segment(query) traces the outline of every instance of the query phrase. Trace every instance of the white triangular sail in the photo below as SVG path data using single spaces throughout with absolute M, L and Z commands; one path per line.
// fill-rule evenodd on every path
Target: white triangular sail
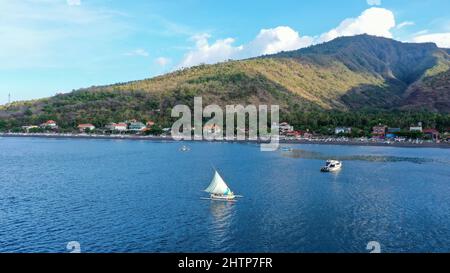
M 207 192 L 213 194 L 227 195 L 231 193 L 231 191 L 225 182 L 217 171 L 216 170 L 213 178 L 210 184 L 205 190 Z

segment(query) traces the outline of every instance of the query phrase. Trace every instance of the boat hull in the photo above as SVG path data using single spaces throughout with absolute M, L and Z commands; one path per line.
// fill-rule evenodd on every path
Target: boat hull
M 236 197 L 235 195 L 217 195 L 211 194 L 210 197 L 211 200 L 229 201 L 233 201 L 237 198 Z
M 334 172 L 339 171 L 342 167 L 342 162 L 334 160 L 327 160 L 326 164 L 327 165 L 321 168 L 321 172 Z
M 324 167 L 322 169 L 321 167 L 321 172 L 335 172 L 341 170 L 341 167 L 334 168 Z

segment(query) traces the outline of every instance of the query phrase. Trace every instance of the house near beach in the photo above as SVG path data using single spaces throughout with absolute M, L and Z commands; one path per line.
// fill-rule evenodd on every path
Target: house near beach
M 80 132 L 86 132 L 84 131 L 89 130 L 91 131 L 95 129 L 95 126 L 92 124 L 79 124 L 77 128 L 78 128 Z
M 304 131 L 298 130 L 295 130 L 291 131 L 286 132 L 285 136 L 286 135 L 288 137 L 298 138 L 304 135 L 305 133 Z
M 122 132 L 127 130 L 128 126 L 126 123 L 110 123 L 106 125 L 105 128 L 110 131 L 115 131 Z
M 383 138 L 385 137 L 386 133 L 388 127 L 385 125 L 380 125 L 382 124 L 375 126 L 372 129 L 372 136 L 376 137 Z
M 286 122 L 283 122 L 279 124 L 279 129 L 281 133 L 284 133 L 289 131 L 293 131 L 294 129 L 294 127 L 290 125 L 290 124 Z
M 394 133 L 399 133 L 401 130 L 401 128 L 388 128 L 387 131 L 387 133 L 396 134 Z
M 30 130 L 40 128 L 39 126 L 33 125 L 30 125 L 26 126 L 22 126 L 22 129 L 27 133 L 31 132 L 30 131 Z
M 420 122 L 416 125 L 418 126 L 410 126 L 409 131 L 412 132 L 422 132 L 423 130 L 422 126 L 422 122 Z
M 424 129 L 423 131 L 424 135 L 430 138 L 434 141 L 438 141 L 439 139 L 439 131 L 435 129 L 430 128 L 428 129 Z
M 350 127 L 336 127 L 335 129 L 335 133 L 336 135 L 339 134 L 350 134 L 352 130 Z
M 386 137 L 389 138 L 394 138 L 398 135 L 397 134 L 401 132 L 401 128 L 387 128 L 387 132 Z
M 40 125 L 41 129 L 42 128 L 48 129 L 47 128 L 53 129 L 57 129 L 58 127 L 55 121 L 53 120 L 49 120 L 45 122 Z
M 128 130 L 134 132 L 139 132 L 144 130 L 148 127 L 144 124 L 145 123 L 139 122 L 134 121 L 136 122 L 131 122 L 128 127 Z

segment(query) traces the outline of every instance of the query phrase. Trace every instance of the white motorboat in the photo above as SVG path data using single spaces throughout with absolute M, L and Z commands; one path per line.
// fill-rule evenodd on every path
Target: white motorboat
M 323 167 L 321 169 L 322 172 L 330 172 L 339 171 L 342 167 L 342 162 L 337 160 L 327 160 L 326 163 L 327 164 Z

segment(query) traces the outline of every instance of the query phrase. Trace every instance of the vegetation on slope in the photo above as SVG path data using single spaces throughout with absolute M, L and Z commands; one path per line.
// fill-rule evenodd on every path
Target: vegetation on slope
M 96 86 L 40 100 L 14 103 L 6 106 L 0 106 L 0 128 L 10 128 L 28 124 L 38 124 L 48 119 L 55 119 L 62 128 L 74 128 L 77 124 L 89 122 L 101 128 L 107 123 L 132 119 L 145 120 L 151 119 L 164 126 L 171 124 L 170 109 L 177 104 L 192 105 L 194 96 L 202 96 L 204 105 L 215 103 L 222 106 L 230 104 L 279 104 L 283 118 L 301 128 L 326 131 L 329 126 L 353 126 L 365 130 L 374 124 L 381 123 L 406 127 L 421 120 L 429 126 L 444 129 L 449 127 L 450 97 L 449 58 L 448 53 L 432 44 L 407 44 L 384 38 L 361 35 L 359 36 L 338 38 L 330 42 L 300 50 L 241 61 L 232 61 L 211 65 L 202 65 L 178 71 L 150 79 L 104 86 Z

